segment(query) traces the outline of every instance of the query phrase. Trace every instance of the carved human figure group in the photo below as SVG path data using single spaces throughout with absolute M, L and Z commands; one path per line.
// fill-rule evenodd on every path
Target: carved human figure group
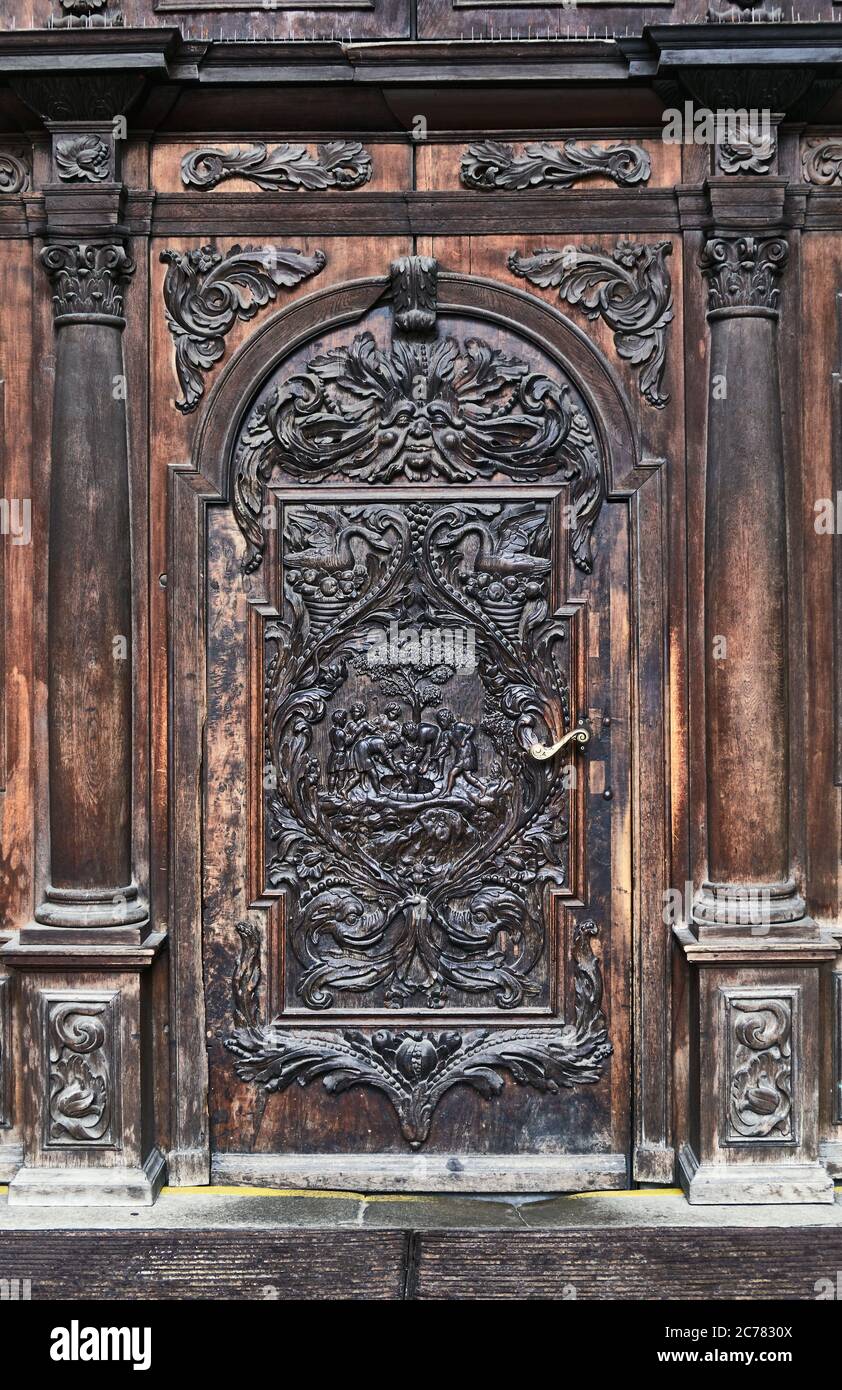
M 340 708 L 332 712 L 329 736 L 331 751 L 328 762 L 328 789 L 332 793 L 395 798 L 402 800 L 429 799 L 450 795 L 461 779 L 482 794 L 483 784 L 477 775 L 478 762 L 475 725 L 460 720 L 447 708 L 438 709 L 433 723 L 426 719 L 418 721 L 404 719 L 401 704 L 392 700 L 379 718 L 370 719 L 364 705 L 357 703 L 348 710 Z

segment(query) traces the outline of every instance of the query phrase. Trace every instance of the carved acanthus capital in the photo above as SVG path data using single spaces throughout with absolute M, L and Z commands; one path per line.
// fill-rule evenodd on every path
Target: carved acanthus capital
M 52 283 L 54 312 L 57 322 L 66 315 L 123 318 L 123 286 L 134 271 L 135 265 L 121 243 L 58 243 L 44 247 L 41 253 L 41 261 Z
M 779 299 L 779 282 L 788 261 L 788 243 L 779 235 L 759 236 L 741 235 L 714 235 L 707 240 L 701 254 L 701 270 L 708 284 L 708 312 L 753 308 L 777 315 Z

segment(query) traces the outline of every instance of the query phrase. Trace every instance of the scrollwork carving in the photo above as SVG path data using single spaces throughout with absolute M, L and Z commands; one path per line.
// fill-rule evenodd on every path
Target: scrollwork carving
M 31 169 L 28 157 L 21 153 L 0 152 L 0 194 L 15 194 L 25 191 L 29 186 Z
M 708 284 L 708 312 L 734 308 L 758 307 L 774 315 L 778 312 L 780 290 L 778 282 L 786 267 L 788 256 L 788 244 L 781 236 L 719 235 L 709 239 L 702 250 L 700 262 L 702 273 Z
M 120 243 L 57 243 L 45 247 L 41 253 L 41 262 L 52 283 L 54 312 L 57 318 L 67 315 L 104 315 L 123 318 L 123 286 L 135 270 L 134 263 Z
M 241 178 L 254 183 L 263 190 L 301 192 L 337 187 L 347 190 L 361 186 L 370 180 L 372 172 L 371 156 L 361 143 L 354 141 L 335 141 L 318 146 L 316 155 L 311 155 L 303 144 L 282 143 L 270 151 L 262 142 L 228 152 L 214 147 L 203 147 L 184 156 L 181 162 L 181 176 L 185 185 L 206 189 L 213 188 L 228 179 Z
M 620 242 L 612 256 L 585 248 L 544 249 L 527 256 L 513 251 L 507 261 L 512 272 L 538 286 L 557 288 L 560 298 L 574 306 L 581 304 L 591 319 L 602 317 L 611 329 L 619 356 L 639 368 L 641 393 L 650 404 L 660 409 L 668 403 L 670 397 L 661 390 L 666 358 L 666 328 L 674 317 L 670 280 L 665 261 L 672 245 L 666 241 L 648 245 Z
M 792 1046 L 793 1002 L 791 997 L 758 998 L 729 995 L 727 999 L 731 1078 L 730 1082 L 727 1137 L 732 1141 L 793 1140 L 792 1103 Z
M 224 356 L 225 336 L 237 320 L 250 321 L 262 307 L 275 300 L 279 289 L 290 288 L 323 270 L 326 258 L 320 250 L 308 255 L 288 248 L 235 246 L 226 255 L 207 245 L 187 252 L 163 250 L 159 259 L 168 265 L 163 290 L 168 325 L 175 341 L 177 374 L 183 395 L 174 404 L 184 414 L 194 410 L 204 394 L 203 374 Z
M 545 187 L 566 188 L 585 178 L 599 176 L 609 178 L 617 185 L 630 186 L 648 181 L 651 174 L 651 161 L 646 151 L 636 145 L 614 144 L 608 146 L 586 145 L 571 139 L 565 141 L 561 147 L 545 142 L 526 144 L 518 154 L 511 145 L 491 140 L 481 141 L 470 146 L 462 158 L 460 172 L 462 184 L 470 188 L 516 190 Z
M 575 563 L 586 572 L 591 568 L 591 534 L 605 494 L 602 461 L 591 422 L 569 387 L 530 370 L 528 364 L 477 338 L 463 343 L 450 336 L 429 346 L 396 341 L 390 350 L 380 349 L 370 333 L 362 333 L 351 342 L 310 360 L 303 371 L 287 377 L 251 416 L 236 451 L 233 466 L 233 509 L 249 547 L 245 562 L 247 572 L 260 565 L 265 544 L 262 523 L 267 484 L 279 469 L 295 479 L 317 482 L 336 475 L 377 485 L 401 477 L 411 482 L 439 478 L 451 483 L 500 474 L 524 482 L 553 477 L 571 481 L 571 545 Z
M 802 154 L 803 175 L 805 182 L 815 186 L 824 187 L 842 184 L 842 142 L 838 139 L 809 140 Z
M 570 791 L 561 766 L 536 761 L 527 750 L 561 716 L 569 726 L 568 621 L 550 610 L 552 523 L 548 502 L 521 501 L 476 503 L 286 504 L 283 519 L 284 617 L 267 625 L 266 734 L 271 774 L 266 799 L 268 881 L 288 894 L 287 935 L 298 964 L 296 993 L 309 1009 L 329 1009 L 338 995 L 366 995 L 396 1009 L 420 999 L 425 1007 L 443 1007 L 449 995 L 484 995 L 502 1009 L 516 1008 L 542 988 L 533 977 L 545 951 L 554 885 L 565 884 Z
M 46 1001 L 46 1037 L 50 1068 L 48 1110 L 45 1141 L 47 1147 L 74 1145 L 110 1146 L 115 1142 L 113 1088 L 116 1083 L 113 1064 L 114 1020 L 112 999 L 75 999 Z
M 356 1086 L 368 1086 L 383 1093 L 395 1108 L 404 1139 L 416 1150 L 429 1136 L 434 1113 L 442 1097 L 454 1086 L 465 1084 L 488 1100 L 502 1092 L 506 1072 L 516 1083 L 550 1093 L 598 1082 L 612 1050 L 602 1009 L 602 982 L 599 963 L 590 946 L 598 928 L 588 920 L 577 927 L 574 936 L 575 992 L 575 1022 L 557 1027 L 429 1031 L 380 1029 L 371 1034 L 349 1029 L 334 1034 L 284 1028 L 282 1020 L 238 1028 L 224 1043 L 237 1059 L 236 1070 L 241 1079 L 255 1083 L 270 1093 L 284 1090 L 295 1081 L 302 1086 L 320 1078 L 329 1094 L 340 1094 Z M 247 974 L 252 966 L 244 961 L 240 974 Z M 251 961 L 251 944 L 245 944 Z

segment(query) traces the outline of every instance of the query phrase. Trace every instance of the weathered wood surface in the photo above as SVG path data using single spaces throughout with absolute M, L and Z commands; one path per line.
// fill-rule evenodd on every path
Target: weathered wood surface
M 842 1261 L 842 1230 L 798 1227 L 774 1230 L 724 1226 L 717 1230 L 638 1228 L 597 1231 L 579 1228 L 550 1231 L 405 1230 L 351 1231 L 346 1229 L 157 1231 L 4 1231 L 0 1254 L 0 1278 L 32 1279 L 32 1300 L 361 1300 L 414 1301 L 537 1300 L 578 1301 L 815 1300 L 819 1279 L 834 1279 Z

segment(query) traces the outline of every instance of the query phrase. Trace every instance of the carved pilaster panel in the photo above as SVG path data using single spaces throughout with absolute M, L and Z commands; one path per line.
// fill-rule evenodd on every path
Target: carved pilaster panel
M 123 292 L 125 283 L 136 267 L 123 246 L 118 243 L 57 243 L 44 248 L 41 254 L 42 263 L 52 283 L 54 312 L 57 321 L 67 315 L 104 316 L 121 319 L 123 315 Z
M 796 1070 L 800 1063 L 796 1012 L 799 996 L 795 989 L 774 994 L 725 989 L 723 993 L 725 1013 L 727 1056 L 726 1068 L 727 1082 L 726 1115 L 723 1138 L 726 1143 L 751 1144 L 763 1143 L 794 1144 L 798 1143 L 797 1122 L 793 1099 L 797 1081 Z
M 832 975 L 833 995 L 833 1026 L 834 1048 L 834 1096 L 833 1117 L 835 1123 L 842 1124 L 842 973 L 837 972 Z
M 11 1022 L 10 979 L 3 976 L 0 980 L 0 1128 L 8 1128 L 11 1123 Z
M 706 242 L 701 255 L 701 268 L 708 285 L 708 312 L 732 309 L 757 308 L 776 315 L 779 307 L 779 281 L 787 265 L 788 244 L 781 236 L 715 235 Z
M 41 1031 L 44 1061 L 48 1069 L 48 1082 L 43 1099 L 43 1148 L 47 1150 L 81 1148 L 120 1148 L 120 1089 L 118 1015 L 119 991 L 61 994 L 42 990 L 40 997 Z

